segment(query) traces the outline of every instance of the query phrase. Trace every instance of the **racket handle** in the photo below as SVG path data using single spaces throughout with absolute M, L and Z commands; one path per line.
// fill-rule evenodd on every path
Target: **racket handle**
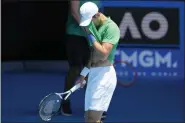
M 70 90 L 72 93 L 77 90 L 81 87 L 81 83 L 76 84 L 73 88 L 70 89 Z M 86 81 L 84 79 L 83 84 L 86 84 Z
M 71 92 L 69 93 L 68 94 L 64 99 L 64 100 L 68 100 L 67 99 L 71 94 Z

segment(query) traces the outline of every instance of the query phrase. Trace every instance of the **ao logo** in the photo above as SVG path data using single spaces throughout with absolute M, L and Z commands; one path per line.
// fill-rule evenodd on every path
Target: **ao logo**
M 161 13 L 157 12 L 151 12 L 147 14 L 146 14 L 141 21 L 141 27 L 142 33 L 150 39 L 156 40 L 159 39 L 163 38 L 167 33 L 168 31 L 168 22 L 166 18 Z M 131 13 L 130 12 L 126 12 L 124 15 L 120 24 L 120 28 L 121 32 L 120 34 L 121 38 L 124 38 L 127 30 L 129 29 L 130 32 L 133 39 L 140 39 L 142 38 L 137 26 Z M 159 26 L 158 30 L 153 30 L 150 28 L 150 24 L 153 20 L 154 21 L 158 22 Z
M 164 55 L 162 55 L 157 51 L 143 50 L 145 51 L 137 52 L 139 51 L 135 51 L 130 55 L 126 55 L 128 54 L 123 51 L 117 51 L 117 53 L 116 54 L 120 56 L 122 61 L 127 61 L 127 62 L 132 64 L 134 66 L 132 67 L 136 67 L 140 66 L 146 68 L 154 67 L 156 68 L 160 68 L 162 64 L 163 65 L 167 68 L 176 68 L 178 67 L 178 63 L 177 61 L 173 62 L 172 59 L 172 52 L 168 52 Z M 126 64 L 122 64 L 123 68 L 125 65 Z

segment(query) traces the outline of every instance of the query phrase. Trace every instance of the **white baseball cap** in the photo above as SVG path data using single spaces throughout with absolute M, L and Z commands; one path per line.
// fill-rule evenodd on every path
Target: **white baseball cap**
M 98 13 L 99 10 L 96 4 L 92 2 L 87 2 L 83 4 L 80 8 L 80 15 L 81 17 L 80 22 L 80 26 L 88 26 L 89 25 L 91 21 L 93 16 Z

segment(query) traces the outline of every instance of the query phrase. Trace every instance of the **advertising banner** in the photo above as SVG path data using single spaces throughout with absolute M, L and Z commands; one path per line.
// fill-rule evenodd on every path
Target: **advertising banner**
M 130 48 L 121 48 L 117 50 L 116 57 L 117 60 L 125 61 L 132 65 L 132 66 L 137 72 L 139 77 L 171 77 L 169 78 L 174 77 L 183 78 L 184 76 L 184 63 L 183 54 L 176 50 L 158 49 L 154 49 Z M 122 68 L 126 67 L 126 64 L 122 63 L 124 64 L 120 64 L 119 69 L 117 66 L 116 68 L 117 74 L 124 75 L 123 73 L 122 73 L 124 69 Z
M 184 2 L 175 2 L 145 1 L 119 1 L 115 2 L 109 1 L 104 1 L 102 5 L 103 5 L 103 10 L 106 15 L 111 17 L 118 25 L 120 29 L 120 44 L 116 54 L 116 60 L 124 61 L 130 63 L 137 72 L 139 76 L 147 77 L 178 78 L 184 78 Z M 125 67 L 125 63 L 119 66 L 121 67 L 117 67 L 117 74 L 124 75 L 123 69 L 121 69 Z
M 116 2 L 110 1 L 105 1 L 107 2 L 103 2 L 103 11 L 105 15 L 109 16 L 117 23 L 119 27 L 121 32 L 120 35 L 121 36 L 120 41 L 120 45 L 129 46 L 155 47 L 170 48 L 180 48 L 181 43 L 182 39 L 182 35 L 184 35 L 183 30 L 183 26 L 184 20 L 183 22 L 184 14 L 184 3 L 182 2 L 172 2 L 142 1 L 120 1 Z

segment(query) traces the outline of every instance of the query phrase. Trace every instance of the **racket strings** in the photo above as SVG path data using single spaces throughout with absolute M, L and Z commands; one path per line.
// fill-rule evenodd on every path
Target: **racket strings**
M 60 108 L 61 102 L 60 96 L 59 98 L 57 95 L 49 95 L 51 96 L 47 96 L 47 98 L 43 100 L 43 101 L 40 106 L 39 114 L 42 120 L 46 121 L 50 121 L 52 116 L 56 114 L 56 112 L 57 114 Z
M 44 114 L 46 113 L 43 114 L 42 110 L 43 106 L 39 112 L 39 114 L 42 120 L 46 121 L 50 121 L 52 116 L 51 114 Z
M 48 102 L 46 106 L 45 106 L 43 110 L 45 112 L 43 113 L 49 114 L 47 113 L 52 113 L 54 108 L 55 102 L 56 104 L 55 100 L 52 100 Z

